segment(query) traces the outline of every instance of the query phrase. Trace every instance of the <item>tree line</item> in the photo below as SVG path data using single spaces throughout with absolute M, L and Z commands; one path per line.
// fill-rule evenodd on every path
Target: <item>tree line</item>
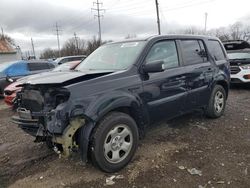
M 190 34 L 207 35 L 214 36 L 218 37 L 221 41 L 232 40 L 242 40 L 249 41 L 250 43 L 250 25 L 247 25 L 241 22 L 237 22 L 233 24 L 226 27 L 222 27 L 214 29 L 211 29 L 207 31 L 198 27 L 192 26 L 184 28 L 185 29 L 174 30 L 168 33 L 177 34 Z M 68 39 L 63 45 L 59 54 L 59 51 L 54 49 L 48 48 L 44 49 L 40 56 L 41 59 L 45 59 L 56 58 L 60 56 L 83 55 L 88 55 L 90 54 L 101 45 L 111 41 L 101 41 L 94 37 L 90 40 L 86 40 L 79 38 L 71 37 L 73 38 Z M 6 40 L 10 43 L 15 46 L 14 40 L 10 37 L 6 35 L 1 35 L 0 33 L 0 40 Z M 124 38 L 127 39 L 131 38 L 135 38 L 138 36 L 135 34 L 129 34 Z
M 108 41 L 102 41 L 102 42 L 95 37 L 89 40 L 86 40 L 78 38 L 77 39 L 73 37 L 72 37 L 65 42 L 59 53 L 59 51 L 54 49 L 48 48 L 47 48 L 40 54 L 40 58 L 43 59 L 58 58 L 60 53 L 60 56 L 64 56 L 81 55 L 88 55 L 91 53 L 101 45 L 107 42 Z

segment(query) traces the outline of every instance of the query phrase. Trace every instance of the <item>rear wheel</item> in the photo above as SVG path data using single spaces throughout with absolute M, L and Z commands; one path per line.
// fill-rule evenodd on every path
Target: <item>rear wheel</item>
M 92 135 L 91 146 L 91 158 L 94 164 L 102 170 L 106 172 L 115 172 L 121 169 L 127 165 L 133 157 L 135 152 L 137 148 L 139 138 L 137 126 L 134 120 L 128 115 L 124 113 L 116 112 L 112 112 L 105 117 L 97 126 Z
M 226 103 L 226 93 L 224 88 L 220 85 L 215 85 L 215 86 L 211 94 L 209 101 L 209 103 L 206 110 L 206 115 L 211 118 L 217 118 L 221 116 L 224 112 Z

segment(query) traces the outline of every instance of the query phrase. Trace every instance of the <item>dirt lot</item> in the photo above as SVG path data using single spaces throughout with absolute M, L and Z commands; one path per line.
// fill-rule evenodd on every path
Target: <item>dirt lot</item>
M 132 162 L 123 170 L 116 174 L 108 174 L 101 172 L 90 164 L 86 166 L 81 165 L 80 159 L 77 155 L 69 159 L 59 159 L 57 155 L 46 147 L 45 144 L 39 144 L 33 143 L 33 138 L 20 130 L 13 124 L 8 121 L 12 113 L 0 100 L 0 188 L 5 187 L 17 188 L 44 187 L 71 187 L 75 188 L 92 187 L 136 187 L 140 188 L 159 187 L 195 187 L 199 188 L 208 187 L 250 187 L 250 89 L 245 87 L 231 89 L 228 101 L 225 115 L 219 119 L 206 119 L 201 112 L 191 114 L 166 122 L 166 121 L 153 125 L 147 132 L 146 138 L 140 141 L 140 145 L 136 154 Z M 115 175 L 112 185 L 106 185 L 106 179 Z

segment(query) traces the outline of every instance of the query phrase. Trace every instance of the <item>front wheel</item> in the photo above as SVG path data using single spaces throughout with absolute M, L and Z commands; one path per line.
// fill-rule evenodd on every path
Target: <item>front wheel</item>
M 104 118 L 97 126 L 92 135 L 91 146 L 91 158 L 94 164 L 98 166 L 102 170 L 106 172 L 114 172 L 118 171 L 127 165 L 130 161 L 134 155 L 137 148 L 139 138 L 137 126 L 134 120 L 128 115 L 124 113 L 118 112 L 113 112 L 104 117 Z
M 213 118 L 217 118 L 221 116 L 224 112 L 226 104 L 226 93 L 224 88 L 220 85 L 215 85 L 215 86 L 211 94 L 207 108 L 205 112 L 207 117 Z

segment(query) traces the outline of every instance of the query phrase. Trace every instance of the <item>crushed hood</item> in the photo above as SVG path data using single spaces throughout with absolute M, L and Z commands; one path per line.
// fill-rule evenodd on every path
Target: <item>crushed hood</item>
M 77 82 L 83 81 L 96 78 L 113 72 L 107 71 L 87 71 L 83 72 L 71 71 L 52 71 L 50 72 L 46 72 L 38 74 L 33 75 L 28 77 L 23 83 L 26 84 L 36 85 L 47 84 L 71 84 Z

